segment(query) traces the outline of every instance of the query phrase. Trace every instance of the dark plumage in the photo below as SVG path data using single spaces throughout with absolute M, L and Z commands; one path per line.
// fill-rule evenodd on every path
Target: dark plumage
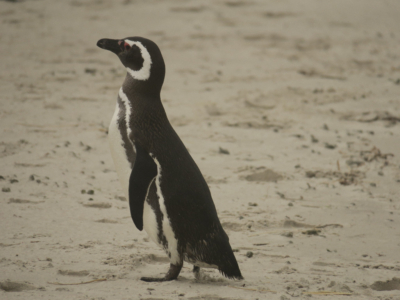
M 132 219 L 139 230 L 149 225 L 143 223 L 144 206 L 149 204 L 155 216 L 157 227 L 156 241 L 167 251 L 171 259 L 170 269 L 164 278 L 141 278 L 146 281 L 161 281 L 177 279 L 184 260 L 194 264 L 194 272 L 198 272 L 200 267 L 206 265 L 218 268 L 221 273 L 229 278 L 242 279 L 240 270 L 230 245 L 228 237 L 222 227 L 208 186 L 196 164 L 169 122 L 159 97 L 165 74 L 164 60 L 158 47 L 153 41 L 139 37 L 131 37 L 120 40 L 101 39 L 97 46 L 111 51 L 118 55 L 121 61 L 128 71 L 122 89 L 130 103 L 126 107 L 120 93 L 118 100 L 120 110 L 117 122 L 126 156 L 126 162 L 132 170 L 129 180 L 129 200 Z M 176 239 L 176 247 L 173 246 Z M 171 227 L 173 234 L 169 231 Z

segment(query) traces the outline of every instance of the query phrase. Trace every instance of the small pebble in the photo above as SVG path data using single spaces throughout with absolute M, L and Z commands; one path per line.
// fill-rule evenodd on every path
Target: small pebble
M 307 230 L 301 233 L 304 233 L 302 234 L 313 235 L 320 235 L 318 234 L 322 231 L 321 230 L 315 229 L 309 229 L 311 230 Z
M 224 154 L 229 155 L 230 153 L 228 150 L 223 148 L 219 147 L 219 152 L 220 154 Z
M 85 73 L 95 75 L 97 71 L 97 69 L 95 68 L 85 68 Z
M 325 143 L 325 148 L 330 149 L 335 149 L 337 146 L 333 144 Z
M 312 135 L 311 136 L 311 142 L 313 143 L 317 143 L 320 141 Z
M 293 238 L 293 232 L 286 232 L 288 233 L 284 233 L 281 235 L 289 238 Z
M 253 257 L 253 252 L 252 251 L 248 251 L 246 254 L 247 257 L 249 258 Z
M 2 190 L 2 192 L 10 192 L 11 191 L 9 187 L 3 187 Z
M 126 197 L 122 196 L 120 196 L 116 195 L 114 198 L 121 201 L 127 201 Z

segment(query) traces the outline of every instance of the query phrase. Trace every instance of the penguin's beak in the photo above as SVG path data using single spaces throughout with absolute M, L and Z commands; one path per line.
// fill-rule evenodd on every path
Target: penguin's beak
M 101 39 L 97 42 L 97 46 L 103 49 L 109 50 L 110 51 L 118 55 L 124 50 L 122 46 L 121 48 L 121 42 L 120 40 L 106 39 Z

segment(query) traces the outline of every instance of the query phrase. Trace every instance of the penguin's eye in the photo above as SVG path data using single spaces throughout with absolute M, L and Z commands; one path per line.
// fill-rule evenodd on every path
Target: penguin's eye
M 128 51 L 132 48 L 131 47 L 128 43 L 124 42 L 124 48 L 127 52 Z

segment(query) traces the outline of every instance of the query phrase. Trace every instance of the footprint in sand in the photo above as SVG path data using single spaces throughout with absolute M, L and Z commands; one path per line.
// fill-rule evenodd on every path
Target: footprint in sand
M 66 270 L 58 270 L 58 274 L 66 276 L 75 276 L 79 277 L 88 276 L 90 274 L 89 271 L 85 270 L 80 271 Z
M 377 281 L 373 283 L 370 287 L 371 287 L 371 289 L 378 291 L 385 291 L 400 290 L 400 278 L 393 277 L 391 280 L 388 280 L 384 282 L 382 281 Z
M 96 222 L 103 223 L 112 224 L 116 224 L 119 222 L 115 220 L 105 219 L 101 219 L 99 220 L 94 221 Z
M 108 203 L 85 203 L 87 204 L 82 204 L 83 206 L 93 208 L 107 209 L 112 207 L 112 205 Z
M 26 290 L 33 290 L 37 289 L 36 287 L 28 283 L 22 282 L 4 281 L 5 282 L 0 282 L 0 289 L 7 292 L 18 292 Z
M 242 178 L 248 181 L 263 182 L 276 182 L 283 179 L 284 177 L 278 173 L 275 172 L 275 171 L 268 169 L 266 169 L 266 170 L 248 175 L 243 177 Z

